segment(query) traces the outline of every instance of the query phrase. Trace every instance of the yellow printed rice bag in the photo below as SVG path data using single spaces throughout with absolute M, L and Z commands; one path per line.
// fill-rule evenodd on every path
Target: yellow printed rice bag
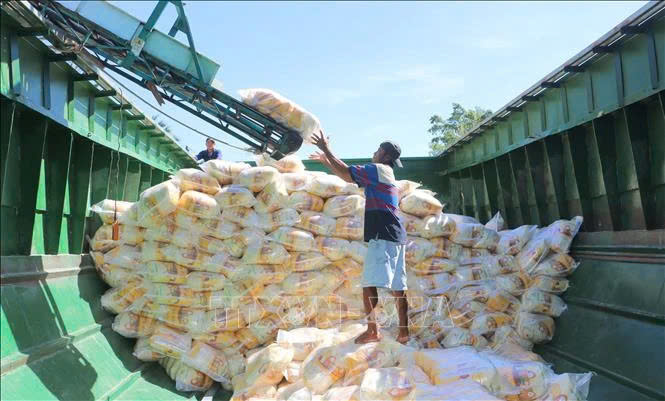
M 201 169 L 216 179 L 220 185 L 224 185 L 231 184 L 240 172 L 251 167 L 249 164 L 240 162 L 234 162 L 222 160 L 210 160 L 200 165 Z
M 362 240 L 364 232 L 364 218 L 360 216 L 348 216 L 346 217 L 340 217 L 336 219 L 336 223 L 335 228 L 332 235 L 336 237 L 344 238 L 350 240 Z
M 324 206 L 324 202 L 322 198 L 304 191 L 295 191 L 290 194 L 286 204 L 289 207 L 295 209 L 299 211 L 308 211 L 321 212 Z
M 123 287 L 117 287 L 109 289 L 101 298 L 101 303 L 102 307 L 112 313 L 118 314 L 128 309 L 132 304 L 146 293 L 145 282 L 138 280 L 140 281 L 129 282 Z
M 533 225 L 524 225 L 512 230 L 499 231 L 500 240 L 497 245 L 497 251 L 499 254 L 512 255 L 517 255 L 529 241 L 537 230 L 537 226 Z
M 279 171 L 273 167 L 267 166 L 261 167 L 252 167 L 242 170 L 234 179 L 234 184 L 245 187 L 255 193 L 262 191 L 269 183 L 279 178 Z
M 149 341 L 147 337 L 139 338 L 135 344 L 133 354 L 138 360 L 149 362 L 153 361 L 157 361 L 165 356 L 155 350 L 150 346 Z
M 410 266 L 409 269 L 416 274 L 421 275 L 436 274 L 446 272 L 450 272 L 458 268 L 459 265 L 455 262 L 451 260 L 443 258 L 432 257 L 425 260 L 415 265 Z
M 154 351 L 166 356 L 179 359 L 190 350 L 192 341 L 191 336 L 186 333 L 178 331 L 163 325 L 159 325 L 155 330 L 153 334 L 148 338 L 148 344 Z
M 332 217 L 340 217 L 361 214 L 365 206 L 365 198 L 359 195 L 340 195 L 329 198 L 325 203 L 323 209 L 324 213 Z
M 400 200 L 400 208 L 403 212 L 420 217 L 424 217 L 430 215 L 435 215 L 441 212 L 444 206 L 429 192 L 421 190 L 415 190 Z
M 281 227 L 269 234 L 269 238 L 283 245 L 289 251 L 309 251 L 315 249 L 316 245 L 314 237 L 311 233 L 290 227 Z
M 287 250 L 280 244 L 273 241 L 257 241 L 251 243 L 248 245 L 242 260 L 246 264 L 281 264 L 286 262 L 289 257 Z
M 516 330 L 520 337 L 532 343 L 543 343 L 551 340 L 554 334 L 555 325 L 553 319 L 549 316 L 540 314 L 536 314 L 524 312 L 520 312 L 516 319 Z
M 213 196 L 222 210 L 231 207 L 253 207 L 256 203 L 256 199 L 251 191 L 243 186 L 233 185 L 229 185 L 224 187 Z
M 305 191 L 309 185 L 313 177 L 305 172 L 298 172 L 296 173 L 283 173 L 282 177 L 284 181 L 288 192 L 290 193 L 298 191 Z
M 204 391 L 210 388 L 213 384 L 213 380 L 205 374 L 186 365 L 178 359 L 168 357 L 160 360 L 160 364 L 164 367 L 168 375 L 175 383 L 176 390 L 181 391 Z
M 113 322 L 112 327 L 113 330 L 124 337 L 133 338 L 146 337 L 151 335 L 159 324 L 156 320 L 146 316 L 140 315 L 130 312 L 122 312 L 116 316 Z
M 503 326 L 510 325 L 513 321 L 512 317 L 504 313 L 496 312 L 491 312 L 489 313 L 485 313 L 475 317 L 470 327 L 471 332 L 477 335 L 482 335 L 492 333 L 500 327 Z
M 448 237 L 455 233 L 459 224 L 478 224 L 478 221 L 474 217 L 445 213 L 439 213 L 434 215 L 424 218 L 422 224 L 421 235 L 426 238 L 444 237 Z
M 568 289 L 569 283 L 568 279 L 557 277 L 552 277 L 544 275 L 539 275 L 534 277 L 530 282 L 530 287 L 539 289 L 539 290 L 555 294 L 560 294 L 564 292 Z
M 348 254 L 350 245 L 349 241 L 344 239 L 338 238 L 321 236 L 317 236 L 315 240 L 315 248 L 329 259 L 333 261 L 339 260 L 345 258 Z
M 535 313 L 545 314 L 554 317 L 559 317 L 567 308 L 566 304 L 561 298 L 556 295 L 542 291 L 536 288 L 530 288 L 523 294 L 521 311 Z
M 137 221 L 140 224 L 142 220 L 151 218 L 157 215 L 165 216 L 175 211 L 177 207 L 181 191 L 177 182 L 173 180 L 168 180 L 145 190 L 140 194 L 140 198 L 136 205 L 137 209 L 136 213 Z
M 212 196 L 199 192 L 190 190 L 183 193 L 180 198 L 177 205 L 178 209 L 199 217 L 206 218 L 220 218 L 220 208 L 216 201 Z
M 184 168 L 186 169 L 181 169 L 175 174 L 175 178 L 179 181 L 182 193 L 191 190 L 205 193 L 211 195 L 213 195 L 221 189 L 217 179 L 203 171 L 192 168 Z
M 280 176 L 268 183 L 256 197 L 257 202 L 254 206 L 255 210 L 260 213 L 271 213 L 286 206 L 289 196 L 287 192 L 285 184 Z
M 349 193 L 354 187 L 337 176 L 327 174 L 315 175 L 306 190 L 306 191 L 321 197 L 323 198 L 327 198 L 338 195 L 343 195 Z
M 416 237 L 407 237 L 407 240 L 405 252 L 405 256 L 407 264 L 416 264 L 421 262 L 428 258 L 433 257 L 436 252 L 436 247 L 429 241 L 425 239 Z
M 90 243 L 91 250 L 105 252 L 116 246 L 123 244 L 130 244 L 134 245 L 143 241 L 144 233 L 145 229 L 135 226 L 120 224 L 118 224 L 118 234 L 117 239 L 113 239 L 113 225 L 103 225 L 97 230 Z
M 416 216 L 413 216 L 398 210 L 394 213 L 399 217 L 405 229 L 405 230 L 409 236 L 421 236 L 424 225 L 424 220 Z
M 365 258 L 367 251 L 367 246 L 364 242 L 358 241 L 350 241 L 348 251 L 348 255 L 356 261 L 360 263 L 364 263 Z
M 295 226 L 304 230 L 306 230 L 318 235 L 331 236 L 335 232 L 336 226 L 336 220 L 333 218 L 321 213 L 309 211 L 303 211 L 300 215 L 301 220 Z
M 103 200 L 91 206 L 90 210 L 98 215 L 104 224 L 113 224 L 115 221 L 120 219 L 134 204 L 133 202 L 119 201 L 108 199 Z M 124 224 L 130 223 L 128 222 Z

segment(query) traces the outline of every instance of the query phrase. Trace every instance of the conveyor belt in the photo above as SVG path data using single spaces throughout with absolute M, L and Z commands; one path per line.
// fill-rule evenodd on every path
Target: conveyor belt
M 52 0 L 31 0 L 26 2 L 15 2 L 13 6 L 29 4 L 39 15 L 45 29 L 45 37 L 61 51 L 88 58 L 100 67 L 114 72 L 150 91 L 159 103 L 170 102 L 238 139 L 257 152 L 266 152 L 278 159 L 299 149 L 303 139 L 297 132 L 284 126 L 253 108 L 235 99 L 209 84 L 202 71 L 202 56 L 196 53 L 182 2 L 160 0 L 146 23 L 141 23 L 140 28 L 131 39 L 122 38 L 76 12 Z M 141 39 L 154 32 L 168 39 L 165 35 L 151 29 L 168 3 L 175 4 L 179 17 L 168 35 L 173 36 L 179 31 L 186 33 L 190 44 L 189 49 L 196 68 L 186 70 L 180 69 L 142 50 Z M 137 42 L 141 44 L 137 50 Z

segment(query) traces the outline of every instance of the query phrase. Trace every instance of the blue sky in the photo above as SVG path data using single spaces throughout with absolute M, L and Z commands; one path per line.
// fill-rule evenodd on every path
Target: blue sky
M 645 4 L 641 1 L 575 2 L 571 1 L 501 2 L 224 2 L 187 1 L 185 7 L 198 51 L 222 64 L 216 79 L 221 80 L 225 92 L 235 97 L 240 88 L 262 87 L 274 89 L 317 115 L 331 140 L 333 150 L 342 157 L 370 157 L 382 139 L 391 139 L 401 144 L 403 156 L 424 156 L 428 154 L 428 119 L 433 114 L 449 115 L 452 102 L 496 110 Z M 161 107 L 163 111 L 196 128 L 237 144 L 235 139 L 174 106 L 168 104 Z M 116 5 L 144 21 L 156 3 L 147 1 L 114 1 Z M 163 117 L 184 143 L 197 150 L 203 148 L 204 138 Z M 167 33 L 176 16 L 175 8 L 168 6 L 156 28 Z M 225 159 L 248 160 L 252 155 L 220 145 Z M 315 149 L 305 144 L 298 154 L 305 157 Z M 156 104 L 148 91 L 138 88 L 144 99 Z M 153 112 L 138 101 L 139 106 L 150 116 Z M 186 42 L 185 34 L 179 33 L 176 38 Z

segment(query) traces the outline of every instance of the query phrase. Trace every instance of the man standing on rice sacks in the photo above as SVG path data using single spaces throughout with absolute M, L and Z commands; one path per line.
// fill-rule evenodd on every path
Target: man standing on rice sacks
M 381 143 L 369 164 L 349 166 L 334 155 L 330 150 L 328 138 L 321 132 L 312 136 L 312 142 L 322 151 L 312 154 L 309 158 L 319 161 L 330 169 L 337 176 L 348 182 L 354 182 L 364 188 L 366 200 L 364 222 L 364 241 L 369 243 L 362 276 L 363 302 L 368 321 L 367 330 L 355 339 L 356 344 L 380 341 L 382 336 L 378 329 L 374 310 L 378 301 L 377 287 L 390 289 L 395 299 L 399 318 L 399 330 L 397 341 L 404 344 L 409 340 L 408 323 L 408 305 L 405 293 L 407 286 L 407 279 L 405 267 L 405 254 L 406 232 L 401 220 L 395 213 L 398 209 L 399 195 L 393 172 L 393 167 L 403 167 L 399 158 L 402 149 L 395 143 L 390 141 Z

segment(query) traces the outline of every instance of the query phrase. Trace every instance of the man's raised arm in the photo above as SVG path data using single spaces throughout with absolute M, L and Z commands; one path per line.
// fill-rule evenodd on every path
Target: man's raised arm
M 334 174 L 348 182 L 354 182 L 350 174 L 348 165 L 334 155 L 329 148 L 329 142 L 321 130 L 320 132 L 312 135 L 313 144 L 319 148 L 322 153 L 316 153 L 309 157 L 312 159 L 318 160 L 328 167 Z

